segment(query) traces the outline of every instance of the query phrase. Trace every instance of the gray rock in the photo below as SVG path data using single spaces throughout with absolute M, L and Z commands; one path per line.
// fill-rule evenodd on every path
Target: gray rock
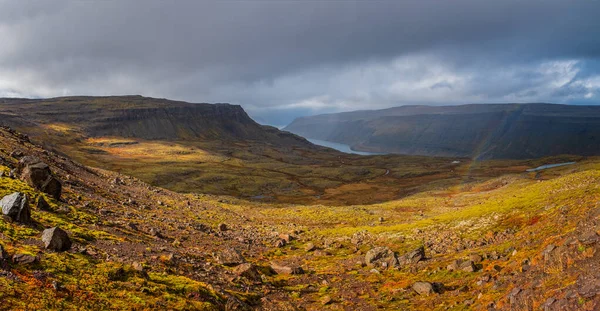
M 18 264 L 30 264 L 35 263 L 38 261 L 37 257 L 27 254 L 14 254 L 12 258 L 13 263 Z
M 60 200 L 62 189 L 62 184 L 53 175 L 48 165 L 36 158 L 27 156 L 23 158 L 19 161 L 19 168 L 22 168 L 21 178 L 30 186 L 50 195 L 56 200 Z
M 271 263 L 271 267 L 276 273 L 281 274 L 293 275 L 302 274 L 304 273 L 304 270 L 298 265 L 293 264 L 287 265 L 275 263 Z
M 425 259 L 425 251 L 423 246 L 420 247 L 402 256 L 399 260 L 402 265 L 410 264 L 414 264 L 424 259 Z
M 429 295 L 435 293 L 435 288 L 433 284 L 429 282 L 417 282 L 413 284 L 412 289 L 420 295 Z
M 6 196 L 0 200 L 0 205 L 2 208 L 2 213 L 10 218 L 15 221 L 23 223 L 29 223 L 31 220 L 31 214 L 30 209 L 27 198 L 25 194 L 18 192 Z
M 286 241 L 282 239 L 279 239 L 274 243 L 274 247 L 279 248 L 281 248 L 287 245 Z
M 62 252 L 60 251 L 68 251 L 71 247 L 72 243 L 67 233 L 63 230 L 58 227 L 55 227 L 44 230 L 42 236 L 42 240 L 44 243 L 46 249 Z
M 307 252 L 311 252 L 315 250 L 316 250 L 316 248 L 314 244 L 312 243 L 307 243 L 305 246 L 305 251 Z
M 477 271 L 477 268 L 473 262 L 474 261 L 469 260 L 461 263 L 460 268 L 460 270 L 468 272 L 473 272 Z
M 51 210 L 51 208 L 49 204 L 45 199 L 44 197 L 40 195 L 37 200 L 36 204 L 36 208 L 39 210 L 47 211 Z
M 250 263 L 244 263 L 235 267 L 233 271 L 236 275 L 240 276 L 253 281 L 260 281 L 261 277 L 256 266 Z
M 461 260 L 454 260 L 454 261 L 450 263 L 447 267 L 447 270 L 450 271 L 454 271 L 459 270 L 460 266 L 461 266 L 462 262 Z
M 230 247 L 226 248 L 225 248 L 217 254 L 216 254 L 215 258 L 218 263 L 227 266 L 236 266 L 246 262 L 245 258 L 235 249 Z
M 389 267 L 394 267 L 398 266 L 398 260 L 394 252 L 387 247 L 375 247 L 367 252 L 365 256 L 365 263 L 370 266 L 376 266 L 374 265 Z

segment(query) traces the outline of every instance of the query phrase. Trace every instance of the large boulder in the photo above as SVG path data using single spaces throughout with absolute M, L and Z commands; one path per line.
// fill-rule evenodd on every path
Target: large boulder
M 34 157 L 26 156 L 19 161 L 18 167 L 21 171 L 21 177 L 28 185 L 52 196 L 54 199 L 59 200 L 62 192 L 62 185 L 59 180 L 55 178 L 47 164 Z
M 403 265 L 414 264 L 420 261 L 425 259 L 425 251 L 423 246 L 420 247 L 414 250 L 403 255 L 399 260 L 400 264 Z
M 420 295 L 429 295 L 435 293 L 436 293 L 436 289 L 435 285 L 429 282 L 424 282 L 420 281 L 413 284 L 412 289 Z
M 230 247 L 227 247 L 220 251 L 215 257 L 218 263 L 227 266 L 236 266 L 246 262 L 245 258 L 235 249 Z
M 377 266 L 385 268 L 395 267 L 398 266 L 398 260 L 394 252 L 387 247 L 375 247 L 367 252 L 365 256 L 365 263 L 370 266 Z
M 24 193 L 16 192 L 15 193 L 8 195 L 4 197 L 0 200 L 0 205 L 2 208 L 2 213 L 10 218 L 15 221 L 22 223 L 29 223 L 31 220 L 31 215 L 30 208 L 27 197 Z
M 250 263 L 244 263 L 237 266 L 233 269 L 233 272 L 239 276 L 244 277 L 250 280 L 255 281 L 260 281 L 261 277 L 256 266 Z
M 63 230 L 58 227 L 55 227 L 44 230 L 42 236 L 42 240 L 44 243 L 46 249 L 57 251 L 68 251 L 71 247 L 72 243 L 67 233 Z

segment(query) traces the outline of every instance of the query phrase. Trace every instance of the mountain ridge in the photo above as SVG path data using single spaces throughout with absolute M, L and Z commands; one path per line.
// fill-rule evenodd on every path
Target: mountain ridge
M 204 103 L 193 103 L 132 95 L 128 96 L 80 96 L 43 99 L 0 98 L 0 109 L 1 123 L 21 130 L 38 124 L 59 124 L 68 126 L 88 137 L 107 136 L 132 137 L 153 140 L 177 140 L 193 138 L 211 140 L 219 139 L 226 140 L 251 140 L 283 145 L 297 144 L 306 147 L 313 146 L 308 141 L 295 135 L 279 131 L 272 127 L 260 125 L 250 118 L 241 106 L 221 103 L 212 104 Z
M 570 153 L 587 156 L 600 154 L 600 150 L 594 143 L 600 136 L 600 106 L 576 106 L 540 103 L 532 104 L 474 104 L 454 106 L 402 106 L 380 110 L 351 112 L 299 118 L 283 129 L 305 137 L 331 141 L 350 145 L 354 150 L 418 155 L 470 157 L 476 159 L 505 158 L 519 159 L 544 157 Z

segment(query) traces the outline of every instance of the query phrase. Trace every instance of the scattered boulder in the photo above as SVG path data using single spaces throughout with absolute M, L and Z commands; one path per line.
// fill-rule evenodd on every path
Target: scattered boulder
M 447 266 L 447 270 L 450 271 L 455 271 L 459 269 L 462 263 L 462 261 L 460 260 L 454 260 Z
M 40 195 L 37 200 L 36 204 L 36 208 L 39 210 L 47 211 L 51 210 L 51 208 L 49 204 L 45 199 L 44 197 Z
M 236 266 L 246 262 L 245 258 L 235 249 L 230 247 L 227 247 L 218 253 L 215 257 L 218 263 L 227 266 Z
M 316 250 L 316 246 L 312 243 L 307 243 L 304 248 L 306 252 L 311 252 L 315 250 Z
M 235 267 L 233 271 L 236 275 L 247 278 L 248 279 L 254 281 L 260 281 L 261 277 L 257 270 L 256 266 L 250 263 L 244 263 Z
M 285 240 L 281 239 L 279 239 L 274 243 L 274 247 L 279 248 L 283 247 L 287 244 Z
M 471 254 L 470 256 L 469 254 L 469 258 L 472 262 L 477 263 L 479 263 L 483 261 L 482 255 L 481 257 L 479 254 Z
M 400 258 L 399 257 L 399 262 L 401 265 L 414 264 L 424 259 L 425 259 L 425 251 L 423 246 L 420 247 L 404 255 Z
M 68 235 L 65 231 L 58 227 L 55 227 L 44 230 L 42 234 L 42 240 L 44 243 L 46 249 L 48 249 L 60 252 L 70 250 L 72 243 Z
M 0 205 L 2 208 L 2 213 L 10 218 L 14 221 L 22 223 L 29 223 L 31 220 L 31 213 L 27 197 L 24 193 L 16 192 L 15 193 L 8 195 L 4 197 L 0 200 Z
M 281 274 L 293 275 L 302 274 L 304 273 L 304 270 L 298 265 L 293 264 L 289 265 L 278 264 L 276 263 L 271 263 L 271 267 L 276 273 Z
M 473 262 L 474 261 L 468 260 L 463 262 L 462 262 L 460 266 L 460 270 L 468 272 L 473 272 L 477 271 L 477 268 Z
M 429 282 L 421 282 L 421 281 L 413 284 L 412 289 L 417 293 L 420 295 L 429 295 L 437 292 L 435 290 L 434 284 L 433 284 Z
M 219 231 L 223 231 L 223 232 L 228 230 L 228 226 L 224 223 L 222 223 L 218 225 L 218 229 Z
M 292 235 L 288 234 L 280 234 L 279 237 L 280 239 L 285 241 L 287 243 L 285 244 L 292 242 L 290 241 L 294 240 L 294 237 Z
M 27 156 L 19 160 L 19 168 L 22 168 L 21 178 L 30 186 L 50 195 L 56 200 L 60 200 L 62 189 L 62 184 L 53 175 L 48 165 L 36 158 Z
M 19 253 L 21 254 L 17 254 L 13 255 L 12 260 L 13 263 L 18 264 L 30 264 L 35 263 L 39 260 L 38 259 L 36 256 L 28 255 L 30 254 L 25 254 Z
M 365 263 L 370 266 L 374 266 L 377 265 L 381 266 L 385 268 L 390 267 L 394 267 L 398 266 L 398 260 L 395 253 L 387 247 L 375 247 L 367 252 L 365 256 Z

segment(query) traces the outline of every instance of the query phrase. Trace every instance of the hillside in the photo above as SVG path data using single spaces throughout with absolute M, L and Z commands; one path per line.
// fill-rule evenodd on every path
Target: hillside
M 298 118 L 284 129 L 305 137 L 347 144 L 356 150 L 417 155 L 464 157 L 479 159 L 528 159 L 565 154 L 571 154 L 588 156 L 600 154 L 597 142 L 600 137 L 600 106 L 575 106 L 544 104 L 484 104 L 478 105 L 446 106 L 433 107 L 427 106 L 406 106 L 374 111 L 360 111 Z
M 263 126 L 253 121 L 240 106 L 225 104 L 195 104 L 184 102 L 138 96 L 82 97 L 65 97 L 46 99 L 14 99 L 8 98 L 0 99 L 0 116 L 2 124 L 21 129 L 25 132 L 35 126 L 52 130 L 73 132 L 86 137 L 115 136 L 128 138 L 132 137 L 151 140 L 190 140 L 194 139 L 232 141 L 249 140 L 281 145 L 299 145 L 310 148 L 311 144 L 301 138 L 268 126 Z M 30 131 L 33 138 L 41 133 Z
M 257 203 L 228 197 L 182 194 L 150 186 L 135 178 L 79 164 L 30 142 L 28 137 L 6 128 L 0 128 L 0 198 L 18 191 L 24 193 L 31 208 L 31 222 L 22 223 L 6 216 L 0 219 L 0 295 L 3 309 L 122 310 L 159 309 L 208 310 L 528 310 L 594 310 L 600 307 L 600 287 L 597 282 L 600 242 L 597 203 L 600 199 L 600 159 L 582 160 L 577 164 L 534 173 L 504 173 L 494 178 L 507 164 L 500 161 L 490 162 L 477 169 L 492 176 L 484 181 L 465 179 L 380 204 L 330 206 Z M 32 155 L 46 163 L 63 186 L 59 201 L 34 187 L 19 171 Z M 65 251 L 46 249 L 42 241 L 44 230 L 57 226 L 65 230 L 73 244 Z
M 111 97 L 69 97 L 50 99 L 0 99 L 0 124 L 9 125 L 28 135 L 34 141 L 57 153 L 66 155 L 84 164 L 134 176 L 148 183 L 178 192 L 228 195 L 261 201 L 327 205 L 376 203 L 400 198 L 419 191 L 456 183 L 463 179 L 466 170 L 471 180 L 482 180 L 508 172 L 522 171 L 533 163 L 514 162 L 491 173 L 463 159 L 461 165 L 451 164 L 456 158 L 437 158 L 398 156 L 366 157 L 341 153 L 334 150 L 313 145 L 296 135 L 258 124 L 248 117 L 241 107 L 222 104 L 195 104 L 136 96 L 115 96 Z

